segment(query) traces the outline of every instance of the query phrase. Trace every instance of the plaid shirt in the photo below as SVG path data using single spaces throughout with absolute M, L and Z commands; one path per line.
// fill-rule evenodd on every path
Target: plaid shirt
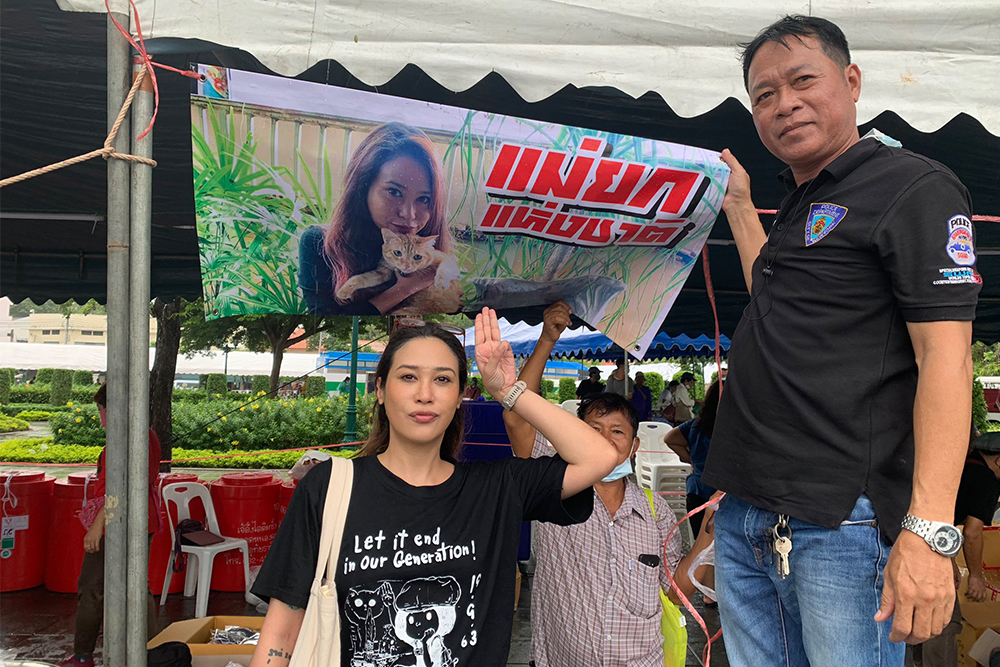
M 667 534 L 677 520 L 664 500 L 655 495 L 655 521 L 646 494 L 633 482 L 627 479 L 625 496 L 621 506 L 613 517 L 599 497 L 595 497 L 593 514 L 585 523 L 566 527 L 543 523 L 536 524 L 535 545 L 537 563 L 532 592 L 532 657 L 537 667 L 662 667 L 664 660 L 660 622 L 662 610 L 658 589 L 670 590 L 663 566 L 651 567 L 637 561 L 640 554 L 655 554 L 661 559 Z M 674 534 L 667 549 L 667 563 L 673 573 L 681 558 L 680 532 Z M 536 433 L 532 457 L 552 456 L 555 452 L 541 435 Z

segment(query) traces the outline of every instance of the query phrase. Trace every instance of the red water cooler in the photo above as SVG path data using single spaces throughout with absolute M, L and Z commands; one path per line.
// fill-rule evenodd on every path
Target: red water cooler
M 189 473 L 170 473 L 162 476 L 157 485 L 157 492 L 160 496 L 161 508 L 161 528 L 155 533 L 150 547 L 148 572 L 149 588 L 154 595 L 161 595 L 167 564 L 172 558 L 173 535 L 167 513 L 168 507 L 162 496 L 162 489 L 170 484 L 187 482 L 200 483 L 196 475 Z M 179 573 L 175 572 L 172 578 L 169 593 L 179 593 L 183 591 L 186 572 L 186 565 Z M 205 522 L 205 511 L 200 500 L 194 499 L 190 505 L 191 518 Z M 171 503 L 169 509 L 173 525 L 177 524 L 176 504 Z
M 291 480 L 283 483 L 280 490 L 278 508 L 278 521 L 279 525 L 285 516 L 293 494 L 299 480 Z
M 0 506 L 0 520 L 2 527 L 0 534 L 0 592 L 28 589 L 41 585 L 45 578 L 45 557 L 49 527 L 51 499 L 55 478 L 41 471 L 25 470 L 21 471 L 0 471 Z
M 60 593 L 76 593 L 77 583 L 84 555 L 83 539 L 87 531 L 81 523 L 78 516 L 85 502 L 95 497 L 95 481 L 88 479 L 91 473 L 80 472 L 71 474 L 66 478 L 54 482 L 50 518 L 50 528 L 46 559 L 44 584 L 48 590 Z
M 278 509 L 281 481 L 264 472 L 239 472 L 227 474 L 209 484 L 213 503 L 219 522 L 221 535 L 230 537 L 246 539 L 248 543 L 251 568 L 261 565 L 275 536 L 279 520 Z M 211 589 L 222 591 L 245 591 L 241 551 L 233 550 L 218 555 L 215 560 Z

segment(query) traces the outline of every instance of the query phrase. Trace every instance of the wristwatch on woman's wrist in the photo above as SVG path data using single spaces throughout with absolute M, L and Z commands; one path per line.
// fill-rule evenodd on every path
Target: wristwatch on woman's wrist
M 522 393 L 528 388 L 524 381 L 518 381 L 506 392 L 501 401 L 503 407 L 507 410 L 512 410 L 515 403 Z
M 955 526 L 942 522 L 931 521 L 919 518 L 907 513 L 902 522 L 902 528 L 911 532 L 924 539 L 933 551 L 949 558 L 954 557 L 962 547 L 963 537 L 961 533 Z

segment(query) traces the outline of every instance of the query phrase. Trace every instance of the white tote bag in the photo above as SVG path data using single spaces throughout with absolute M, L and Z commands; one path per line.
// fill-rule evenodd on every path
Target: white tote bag
M 288 667 L 341 667 L 339 606 L 336 592 L 335 575 L 353 483 L 353 462 L 347 459 L 332 457 L 332 469 L 324 508 L 318 562 L 305 614 Z

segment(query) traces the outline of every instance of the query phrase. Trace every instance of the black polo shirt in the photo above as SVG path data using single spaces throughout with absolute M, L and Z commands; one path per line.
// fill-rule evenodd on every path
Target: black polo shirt
M 781 175 L 790 192 L 781 205 L 766 242 L 754 264 L 751 300 L 731 342 L 728 379 L 721 401 L 703 481 L 759 507 L 834 529 L 848 516 L 862 491 L 871 497 L 885 537 L 894 541 L 910 501 L 914 453 L 912 416 L 917 380 L 917 368 L 906 322 L 973 320 L 980 286 L 972 243 L 971 203 L 968 191 L 947 168 L 922 156 L 868 139 L 856 143 L 812 180 L 796 187 L 789 170 Z

